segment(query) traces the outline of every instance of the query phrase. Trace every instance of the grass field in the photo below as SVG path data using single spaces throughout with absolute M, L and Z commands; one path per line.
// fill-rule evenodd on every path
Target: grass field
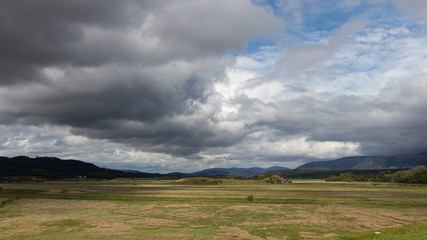
M 0 185 L 3 189 L 0 193 L 0 239 L 246 239 L 427 239 L 427 186 L 383 183 L 337 183 L 318 181 L 295 181 L 291 184 L 253 184 L 249 181 L 243 182 L 224 180 L 222 185 L 181 185 L 165 180 L 122 180 L 106 181 L 64 181 L 32 183 L 4 183 Z M 254 197 L 252 201 L 247 200 L 250 194 Z

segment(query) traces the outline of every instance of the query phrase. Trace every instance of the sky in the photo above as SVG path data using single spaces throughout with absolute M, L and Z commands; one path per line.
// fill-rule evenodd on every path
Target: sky
M 0 0 L 0 156 L 50 156 L 87 161 L 102 167 L 164 173 L 177 171 L 188 172 L 217 167 L 260 167 L 281 166 L 293 168 L 308 162 L 334 159 L 345 156 L 394 154 L 403 152 L 414 153 L 427 150 L 427 1 L 423 0 L 252 0 L 181 0 L 151 1 L 82 0 L 68 1 L 46 0 Z

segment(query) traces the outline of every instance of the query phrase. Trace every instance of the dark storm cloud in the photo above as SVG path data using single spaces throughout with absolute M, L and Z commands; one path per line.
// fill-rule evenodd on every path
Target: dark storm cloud
M 0 46 L 2 54 L 0 56 L 0 84 L 10 85 L 22 82 L 37 81 L 42 81 L 44 77 L 40 76 L 40 68 L 45 66 L 61 64 L 71 64 L 77 66 L 98 65 L 110 61 L 112 56 L 108 56 L 105 52 L 113 53 L 105 45 L 109 40 L 100 43 L 104 48 L 87 49 L 79 44 L 85 36 L 84 26 L 93 26 L 101 29 L 122 28 L 132 24 L 128 14 L 132 13 L 129 8 L 129 2 L 107 1 L 51 1 L 47 0 L 39 1 L 9 1 L 5 0 L 1 2 L 0 15 Z M 101 49 L 105 51 L 94 54 Z
M 0 11 L 0 66 L 1 106 L 0 121 L 4 124 L 39 125 L 51 124 L 70 127 L 73 134 L 116 141 L 151 151 L 178 154 L 188 154 L 197 152 L 205 147 L 229 145 L 241 140 L 244 134 L 233 136 L 225 131 L 215 130 L 215 103 L 208 103 L 214 109 L 206 114 L 202 106 L 212 94 L 212 83 L 224 79 L 224 69 L 234 60 L 224 55 L 231 51 L 241 51 L 252 37 L 260 36 L 272 36 L 275 30 L 282 27 L 282 22 L 266 9 L 252 5 L 250 1 L 64 1 L 47 0 L 29 1 L 2 1 Z
M 169 1 L 165 2 L 149 1 L 68 1 L 41 0 L 43 1 L 2 1 L 0 12 L 0 42 L 1 84 L 8 85 L 29 81 L 42 81 L 44 76 L 40 76 L 40 68 L 53 65 L 97 66 L 112 62 L 151 65 L 161 64 L 168 61 L 196 58 L 222 54 L 226 51 L 238 51 L 250 37 L 262 32 L 269 33 L 281 23 L 263 10 L 253 6 L 247 1 L 239 1 L 235 3 L 198 1 L 195 5 L 193 1 Z M 265 22 L 260 23 L 258 18 L 264 18 Z
M 99 69 L 94 73 L 76 73 L 76 77 L 71 73 L 67 74 L 67 80 L 73 82 L 56 85 L 21 87 L 13 91 L 2 94 L 7 104 L 4 108 L 3 115 L 7 119 L 15 119 L 15 123 L 40 125 L 45 123 L 72 126 L 72 133 L 103 139 L 109 139 L 137 146 L 143 146 L 154 151 L 184 153 L 195 152 L 209 144 L 207 139 L 216 133 L 207 123 L 209 119 L 202 118 L 190 126 L 175 120 L 177 116 L 188 118 L 201 108 L 196 105 L 198 101 L 203 102 L 209 93 L 204 90 L 208 89 L 209 81 L 200 76 L 190 76 L 193 74 L 185 74 L 179 78 L 180 73 L 170 69 L 169 76 L 165 79 L 144 71 L 137 71 L 133 73 L 133 69 L 122 69 L 110 67 L 104 73 Z

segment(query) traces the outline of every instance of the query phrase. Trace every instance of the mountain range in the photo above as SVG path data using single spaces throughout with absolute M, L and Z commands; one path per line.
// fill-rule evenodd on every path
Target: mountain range
M 105 179 L 120 178 L 128 178 L 137 177 L 141 178 L 154 177 L 159 177 L 162 175 L 155 173 L 145 173 L 137 171 L 127 172 L 125 171 L 101 168 L 93 164 L 77 160 L 64 160 L 54 157 L 40 157 L 32 158 L 24 156 L 11 157 L 13 158 L 5 157 L 0 157 L 0 177 L 6 178 L 20 176 L 31 176 L 46 179 L 55 179 L 74 178 L 81 177 Z
M 27 176 L 31 176 L 46 179 L 58 179 L 84 177 L 101 179 L 124 178 L 172 178 L 195 177 L 242 177 L 247 178 L 275 174 L 285 177 L 296 178 L 323 178 L 344 172 L 375 172 L 383 170 L 390 170 L 407 169 L 421 165 L 427 166 L 427 151 L 416 154 L 410 154 L 406 153 L 384 156 L 359 156 L 347 157 L 326 161 L 317 161 L 304 164 L 295 169 L 277 166 L 266 168 L 253 167 L 249 168 L 212 168 L 190 173 L 173 172 L 168 174 L 148 173 L 132 170 L 116 170 L 99 167 L 93 164 L 77 160 L 64 160 L 54 157 L 41 157 L 31 158 L 26 156 L 8 157 L 0 157 L 0 178 L 6 178 Z
M 192 177 L 212 177 L 221 176 L 225 177 L 230 176 L 251 176 L 272 170 L 285 170 L 290 168 L 280 167 L 260 168 L 256 167 L 250 168 L 217 168 L 207 169 L 192 173 L 182 173 L 178 172 L 166 174 L 152 173 L 147 173 L 134 170 L 116 170 L 104 168 L 101 168 L 93 164 L 77 160 L 64 160 L 54 157 L 40 157 L 32 158 L 24 156 L 10 157 L 0 157 L 0 177 L 6 178 L 4 177 L 28 176 L 39 177 L 45 179 L 58 179 L 84 177 L 87 178 L 100 178 L 104 179 L 119 178 L 169 178 Z
M 427 151 L 424 151 L 417 154 L 402 153 L 393 155 L 381 156 L 361 156 L 345 157 L 334 160 L 324 161 L 319 161 L 307 163 L 298 167 L 299 168 L 325 168 L 338 169 L 336 168 L 345 169 L 374 170 L 397 169 L 408 169 L 417 166 L 422 165 L 427 166 Z
M 178 175 L 182 177 L 206 177 L 227 176 L 250 176 L 273 170 L 289 170 L 289 168 L 277 166 L 272 166 L 274 167 L 266 168 L 253 167 L 249 168 L 214 168 L 206 169 L 199 171 L 191 173 L 181 173 L 179 172 L 169 173 L 169 175 Z

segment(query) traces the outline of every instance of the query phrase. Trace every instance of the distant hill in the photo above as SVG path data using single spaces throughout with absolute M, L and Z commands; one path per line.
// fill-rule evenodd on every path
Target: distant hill
M 323 168 L 342 169 L 349 169 L 354 168 L 357 164 L 363 160 L 370 158 L 374 158 L 374 156 L 355 156 L 353 157 L 345 157 L 334 160 L 322 161 L 310 162 L 300 166 L 296 168 L 298 169 L 303 168 Z
M 416 154 L 410 154 L 404 153 L 386 156 L 366 156 L 346 157 L 328 161 L 322 161 L 312 162 L 302 165 L 297 168 L 315 168 L 348 169 L 373 170 L 378 169 L 384 170 L 387 169 L 409 169 L 416 166 L 423 165 L 427 166 L 427 151 Z
M 151 178 L 155 177 L 168 178 L 193 177 L 202 177 L 253 176 L 266 171 L 273 170 L 284 170 L 289 168 L 275 166 L 268 168 L 260 168 L 256 167 L 250 168 L 217 168 L 207 169 L 192 173 L 182 173 L 178 172 L 166 174 L 150 173 L 146 173 L 133 170 L 117 170 L 101 168 L 93 164 L 77 160 L 64 160 L 54 157 L 40 157 L 32 158 L 25 156 L 19 156 L 15 157 L 0 157 L 0 178 L 23 177 L 28 177 L 28 176 L 41 178 L 49 180 L 54 179 L 76 178 L 79 177 L 104 179 L 121 178 Z
M 53 157 L 42 157 L 32 158 L 25 156 L 19 156 L 17 157 L 0 157 L 0 177 L 4 178 L 20 176 L 18 177 L 28 176 L 37 177 L 45 179 L 58 179 L 82 177 L 91 178 L 97 178 L 108 179 L 121 177 L 126 178 L 138 177 L 142 178 L 147 177 L 158 177 L 162 175 L 154 173 L 145 173 L 134 171 L 130 172 L 101 168 L 91 163 L 88 163 L 76 160 L 63 160 Z
M 40 157 L 32 158 L 25 156 L 19 156 L 15 157 L 0 157 L 0 178 L 21 177 L 29 176 L 41 178 L 49 180 L 54 179 L 76 178 L 80 177 L 104 179 L 121 178 L 151 178 L 155 177 L 168 178 L 195 177 L 209 177 L 246 176 L 251 177 L 266 171 L 275 170 L 286 170 L 290 168 L 276 166 L 268 168 L 260 168 L 256 167 L 250 168 L 217 168 L 207 169 L 192 173 L 182 173 L 178 172 L 166 174 L 150 173 L 146 173 L 133 170 L 117 170 L 101 168 L 93 164 L 77 160 L 64 160 L 54 157 Z
M 167 175 L 174 175 L 184 177 L 213 177 L 240 176 L 251 176 L 259 174 L 267 171 L 276 170 L 289 170 L 289 168 L 276 166 L 272 166 L 274 167 L 266 168 L 253 167 L 251 168 L 213 168 L 202 170 L 197 172 L 189 173 L 170 173 Z
M 324 178 L 346 172 L 361 173 L 376 173 L 382 170 L 393 170 L 392 172 L 403 169 L 408 169 L 418 166 L 427 166 L 427 151 L 416 154 L 398 154 L 386 156 L 364 156 L 346 157 L 334 160 L 313 162 L 302 165 L 296 169 L 292 169 L 276 166 L 268 168 L 261 168 L 257 167 L 247 168 L 213 168 L 191 173 L 185 173 L 177 172 L 165 174 L 151 173 L 147 173 L 131 170 L 117 170 L 101 168 L 93 164 L 77 160 L 63 160 L 53 157 L 40 157 L 32 158 L 25 156 L 11 157 L 0 157 L 0 178 L 5 179 L 28 176 L 40 178 L 49 180 L 81 177 L 101 179 L 124 178 L 166 178 L 201 177 L 222 177 L 245 178 L 253 178 L 276 174 L 282 177 L 289 178 Z

